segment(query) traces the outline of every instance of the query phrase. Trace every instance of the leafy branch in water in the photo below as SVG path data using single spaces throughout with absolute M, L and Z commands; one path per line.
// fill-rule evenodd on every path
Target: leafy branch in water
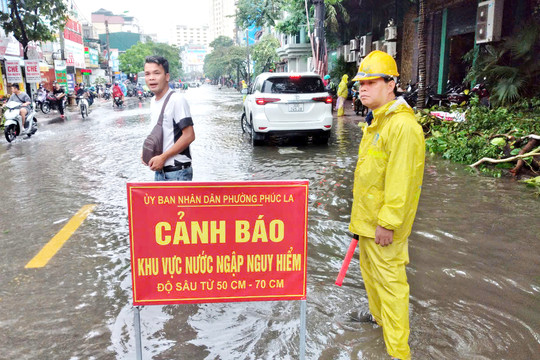
M 485 163 L 477 164 L 479 170 L 495 176 L 500 176 L 509 170 L 515 176 L 540 174 L 540 170 L 537 159 L 538 154 L 532 152 L 538 145 L 538 137 L 530 134 L 540 134 L 539 109 L 540 99 L 536 98 L 520 102 L 508 107 L 500 107 L 492 109 L 479 105 L 478 98 L 471 98 L 471 106 L 466 110 L 466 122 L 457 122 L 445 121 L 431 115 L 429 109 L 417 114 L 418 121 L 423 126 L 426 137 L 426 150 L 432 154 L 440 154 L 443 158 L 456 162 L 469 164 L 476 163 L 479 159 L 488 158 L 496 160 L 494 164 Z M 528 153 L 529 156 L 520 156 Z M 505 160 L 514 157 L 511 161 Z

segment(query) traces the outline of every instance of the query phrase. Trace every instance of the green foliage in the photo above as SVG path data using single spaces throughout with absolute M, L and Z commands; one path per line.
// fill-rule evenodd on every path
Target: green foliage
M 471 164 L 484 157 L 496 158 L 505 158 L 518 153 L 520 149 L 515 147 L 515 141 L 507 141 L 505 134 L 511 134 L 516 139 L 532 134 L 540 134 L 539 107 L 529 107 L 529 103 L 524 101 L 509 107 L 502 107 L 491 109 L 478 105 L 478 99 L 473 97 L 471 106 L 466 112 L 466 121 L 460 123 L 441 120 L 429 114 L 429 109 L 416 114 L 419 123 L 423 126 L 426 136 L 426 151 L 433 154 L 439 154 L 444 158 L 457 162 Z M 490 174 L 499 176 L 501 171 L 495 171 Z M 508 165 L 495 166 L 499 169 L 508 167 Z M 532 99 L 532 103 L 538 103 L 539 99 Z
M 333 69 L 329 73 L 333 81 L 338 85 L 341 80 L 343 75 L 346 74 L 348 75 L 350 81 L 356 75 L 357 69 L 355 63 L 349 63 L 345 60 L 343 56 L 342 56 L 333 61 L 333 63 L 329 67 Z
M 26 47 L 30 41 L 51 41 L 55 39 L 59 29 L 63 29 L 68 17 L 68 11 L 65 3 L 61 0 L 26 0 L 23 7 L 20 0 L 10 0 L 8 3 L 9 13 L 0 12 L 0 24 L 6 33 L 13 32 L 14 37 L 24 46 L 26 56 Z
M 540 95 L 540 84 L 538 80 L 540 76 L 540 33 L 540 24 L 532 20 L 527 22 L 511 37 L 506 38 L 495 45 L 488 45 L 476 47 L 465 55 L 464 59 L 473 65 L 467 75 L 466 80 L 473 81 L 484 79 L 490 90 L 492 103 L 496 105 L 509 105 L 524 97 L 531 98 Z
M 527 184 L 527 185 L 535 188 L 536 190 L 536 194 L 540 196 L 540 176 L 537 176 L 537 177 L 525 180 L 523 180 L 521 181 Z
M 147 56 L 157 55 L 165 57 L 169 62 L 169 71 L 171 80 L 178 80 L 182 73 L 182 65 L 180 59 L 180 52 L 178 48 L 164 43 L 155 43 L 151 41 L 144 43 L 140 42 L 134 45 L 124 53 L 119 56 L 120 65 L 119 69 L 125 73 L 136 73 L 144 71 L 144 63 Z
M 237 26 L 242 29 L 246 29 L 253 25 L 257 27 L 274 26 L 277 19 L 278 20 L 281 13 L 280 10 L 282 1 L 276 0 L 277 1 L 267 0 L 239 0 L 238 5 L 238 9 L 236 21 Z
M 214 48 L 212 52 L 205 57 L 204 64 L 204 70 L 205 76 L 211 79 L 216 80 L 222 77 L 234 78 L 238 73 L 243 78 L 247 78 L 247 73 L 246 69 L 247 65 L 247 56 L 245 48 L 234 45 L 231 39 L 223 36 L 220 36 L 209 45 Z
M 252 53 L 252 59 L 255 63 L 255 66 L 253 76 L 254 77 L 263 72 L 268 71 L 274 68 L 274 63 L 280 60 L 277 54 L 276 50 L 280 45 L 279 41 L 273 36 L 269 34 L 264 35 L 258 43 L 254 45 Z
M 209 44 L 213 49 L 230 47 L 234 45 L 234 41 L 230 38 L 226 36 L 220 36 L 215 39 Z

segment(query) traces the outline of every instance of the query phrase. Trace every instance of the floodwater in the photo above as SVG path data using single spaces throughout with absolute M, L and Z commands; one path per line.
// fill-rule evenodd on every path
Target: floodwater
M 135 354 L 125 182 L 153 180 L 153 174 L 140 163 L 140 147 L 148 129 L 149 101 L 139 106 L 136 102 L 122 110 L 112 110 L 108 103 L 94 109 L 86 121 L 73 114 L 68 120 L 42 123 L 37 134 L 30 139 L 19 139 L 12 144 L 0 141 L 1 194 L 0 227 L 0 359 L 135 359 Z M 540 248 L 539 200 L 525 187 L 509 179 L 494 179 L 472 175 L 465 167 L 428 156 L 419 209 L 410 242 L 408 276 L 411 288 L 411 326 L 410 345 L 415 359 L 538 359 L 540 348 Z M 355 310 L 367 310 L 367 302 L 356 255 L 342 287 L 333 285 L 350 240 L 348 225 L 352 196 L 351 191 L 360 133 L 356 118 L 337 119 L 328 147 L 282 140 L 255 149 L 240 128 L 241 94 L 205 85 L 185 92 L 191 107 L 197 138 L 192 148 L 195 181 L 287 180 L 304 178 L 310 181 L 308 239 L 307 328 L 306 359 L 387 359 L 381 329 L 374 325 L 352 322 L 347 314 Z M 300 302 L 247 302 L 143 307 L 141 311 L 143 359 L 299 359 Z M 98 206 L 44 269 L 24 269 L 25 265 L 81 206 L 92 203 Z

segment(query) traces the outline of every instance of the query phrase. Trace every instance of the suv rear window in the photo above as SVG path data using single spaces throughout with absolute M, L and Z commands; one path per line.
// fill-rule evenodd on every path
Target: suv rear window
M 302 77 L 298 78 L 284 77 L 272 77 L 264 81 L 261 92 L 266 93 L 280 94 L 293 93 L 315 93 L 324 92 L 324 85 L 321 79 L 317 77 Z

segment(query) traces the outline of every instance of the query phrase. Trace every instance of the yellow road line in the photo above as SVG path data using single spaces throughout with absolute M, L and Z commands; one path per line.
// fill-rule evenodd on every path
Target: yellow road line
M 97 206 L 94 204 L 90 204 L 82 207 L 70 220 L 41 250 L 35 257 L 26 264 L 25 268 L 40 268 L 45 266 L 48 262 L 59 250 L 93 210 Z

